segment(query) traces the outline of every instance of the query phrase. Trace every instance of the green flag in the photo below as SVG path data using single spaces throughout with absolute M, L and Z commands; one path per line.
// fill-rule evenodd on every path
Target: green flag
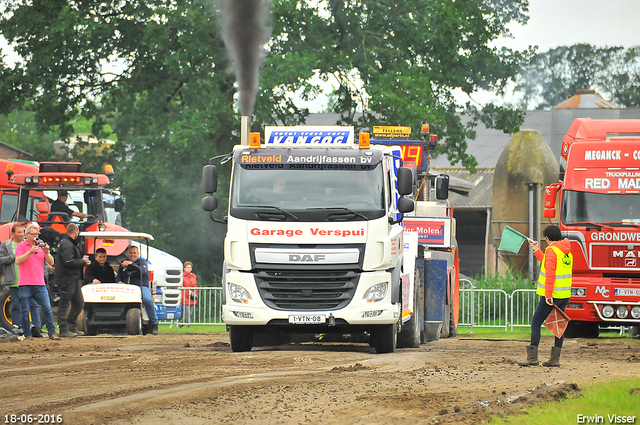
M 524 235 L 507 225 L 503 231 L 501 241 L 498 250 L 503 250 L 518 253 L 522 245 L 528 238 Z

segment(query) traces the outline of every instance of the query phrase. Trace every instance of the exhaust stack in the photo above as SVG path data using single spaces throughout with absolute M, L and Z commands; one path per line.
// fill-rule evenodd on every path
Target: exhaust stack
M 241 145 L 245 146 L 249 146 L 249 136 L 251 129 L 251 123 L 250 116 L 246 116 L 245 115 L 241 116 Z

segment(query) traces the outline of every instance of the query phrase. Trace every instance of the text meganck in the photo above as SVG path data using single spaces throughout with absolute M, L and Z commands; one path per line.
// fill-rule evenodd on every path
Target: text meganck
M 621 160 L 621 150 L 594 150 L 592 151 L 585 151 L 585 160 Z

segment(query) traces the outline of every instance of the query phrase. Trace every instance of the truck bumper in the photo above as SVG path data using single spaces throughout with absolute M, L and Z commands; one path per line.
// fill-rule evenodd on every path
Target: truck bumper
M 229 325 L 247 325 L 253 326 L 276 325 L 288 325 L 290 317 L 299 316 L 324 316 L 326 321 L 324 327 L 334 322 L 339 326 L 376 325 L 396 323 L 400 316 L 400 307 L 398 303 L 392 303 L 391 296 L 391 273 L 380 271 L 363 273 L 360 277 L 353 297 L 346 307 L 333 310 L 277 310 L 269 307 L 262 300 L 253 275 L 249 273 L 241 273 L 232 269 L 225 277 L 226 304 L 222 308 L 224 322 Z M 379 283 L 387 283 L 387 293 L 384 299 L 376 302 L 367 303 L 363 298 L 368 289 Z M 251 299 L 244 303 L 233 301 L 228 292 L 230 284 L 235 284 L 243 287 L 248 293 Z M 303 327 L 294 323 L 289 325 Z

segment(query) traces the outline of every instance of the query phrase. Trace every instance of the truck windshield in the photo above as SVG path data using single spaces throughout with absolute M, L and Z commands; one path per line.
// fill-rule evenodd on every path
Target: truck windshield
M 640 205 L 638 201 L 637 195 L 623 194 L 606 194 L 582 192 L 565 190 L 562 196 L 561 219 L 564 224 L 583 223 L 632 223 L 636 224 L 640 223 Z
M 384 182 L 380 164 L 359 167 L 352 169 L 300 169 L 246 169 L 239 166 L 235 166 L 230 203 L 231 209 L 264 207 L 270 208 L 302 210 L 323 209 L 347 209 L 358 211 L 384 210 Z

